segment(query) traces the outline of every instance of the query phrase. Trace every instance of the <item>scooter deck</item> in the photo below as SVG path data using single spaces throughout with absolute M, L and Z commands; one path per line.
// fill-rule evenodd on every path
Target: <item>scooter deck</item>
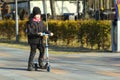
M 44 67 L 39 67 L 37 63 L 34 63 L 35 72 L 36 71 L 39 69 L 46 69 L 49 73 L 50 71 L 50 64 L 49 66 L 47 62 Z

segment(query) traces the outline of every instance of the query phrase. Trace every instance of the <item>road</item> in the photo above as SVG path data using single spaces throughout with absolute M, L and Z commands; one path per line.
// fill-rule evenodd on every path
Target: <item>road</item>
M 28 60 L 29 52 L 28 50 L 24 50 L 20 49 L 7 47 L 3 46 L 0 46 L 0 80 L 120 80 L 120 53 L 102 52 L 89 52 L 83 53 L 85 52 L 80 52 L 80 54 L 50 54 L 50 60 L 51 68 L 51 72 L 47 72 L 46 70 L 30 71 L 27 71 L 27 64 Z M 37 61 L 38 52 L 35 57 L 35 61 Z

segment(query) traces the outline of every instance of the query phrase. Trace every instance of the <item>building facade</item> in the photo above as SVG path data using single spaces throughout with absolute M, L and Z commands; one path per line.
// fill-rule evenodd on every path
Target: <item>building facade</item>
M 113 0 L 55 0 L 55 7 L 56 15 L 63 15 L 65 13 L 71 13 L 75 15 L 77 15 L 79 12 L 80 14 L 85 12 L 86 9 L 86 13 L 89 8 L 93 8 L 94 10 L 102 8 L 104 8 L 108 9 L 114 6 L 114 4 Z M 50 1 L 51 0 L 18 0 L 16 1 L 18 1 L 18 14 L 20 15 L 24 10 L 29 14 L 31 13 L 34 6 L 36 6 L 40 7 L 42 14 L 48 13 L 51 14 Z M 10 12 L 12 13 L 15 9 L 15 2 L 16 0 L 5 0 L 1 0 L 3 1 L 10 5 Z M 0 2 L 0 5 L 3 5 L 3 2 Z M 1 11 L 0 14 L 1 16 Z

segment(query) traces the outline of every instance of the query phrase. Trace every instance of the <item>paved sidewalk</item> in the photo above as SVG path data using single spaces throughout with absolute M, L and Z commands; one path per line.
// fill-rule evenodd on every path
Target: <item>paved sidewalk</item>
M 20 49 L 13 48 L 0 46 L 0 80 L 120 80 L 120 53 L 109 53 L 98 52 L 92 53 L 92 52 L 76 54 L 60 54 L 54 55 L 56 54 L 50 54 L 51 72 L 47 72 L 46 70 L 31 71 L 27 71 L 27 64 L 29 53 L 29 51 Z M 37 60 L 37 58 L 38 54 L 37 53 L 35 61 Z

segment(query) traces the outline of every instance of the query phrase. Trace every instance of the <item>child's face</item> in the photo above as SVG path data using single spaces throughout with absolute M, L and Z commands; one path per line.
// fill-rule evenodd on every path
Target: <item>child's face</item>
M 35 16 L 36 20 L 37 19 L 41 18 L 41 16 L 42 15 L 38 14 L 36 15 Z

